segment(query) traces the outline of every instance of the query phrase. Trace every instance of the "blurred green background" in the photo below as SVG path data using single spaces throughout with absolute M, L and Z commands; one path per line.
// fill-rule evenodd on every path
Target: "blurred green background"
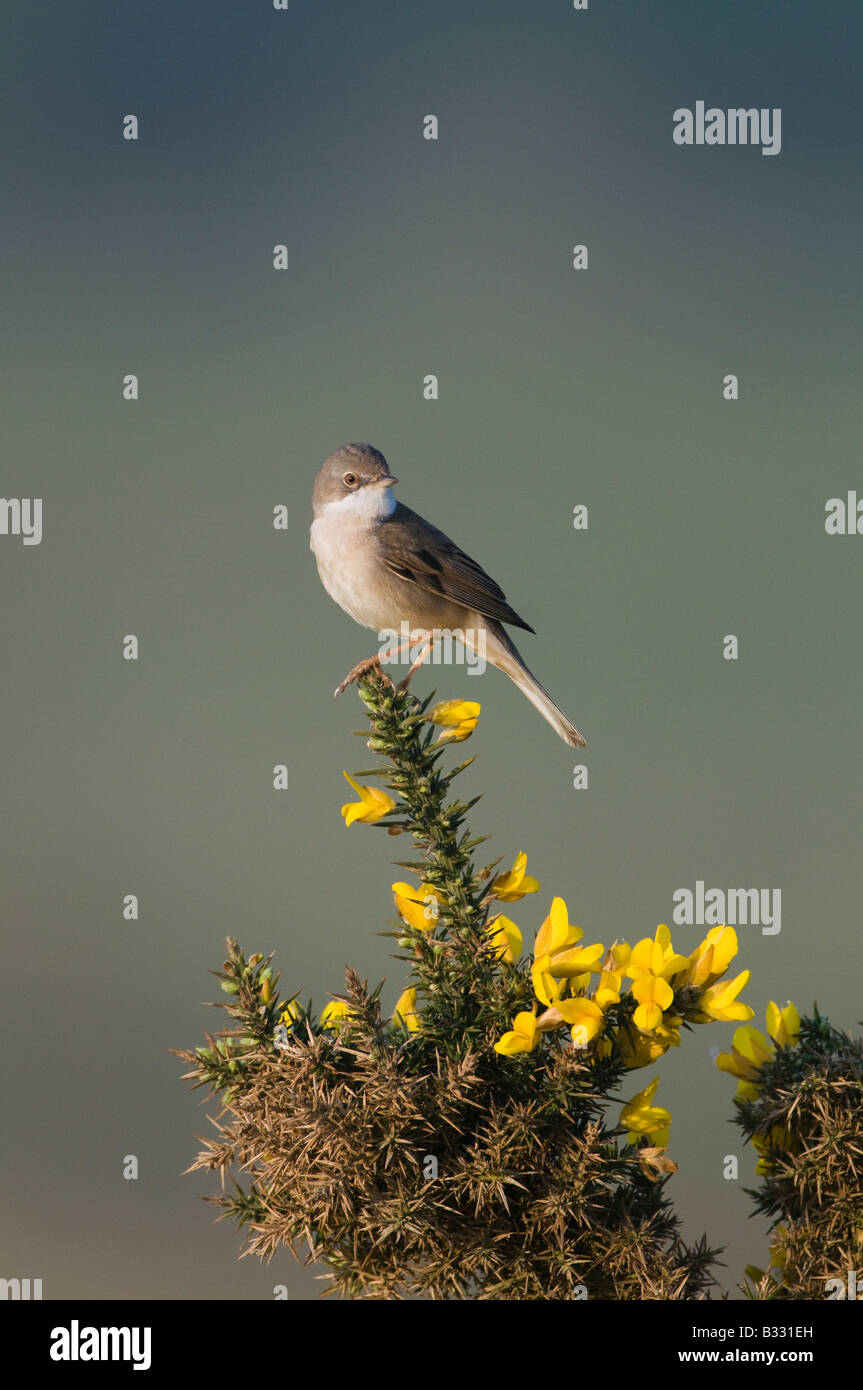
M 472 824 L 508 862 L 523 848 L 544 892 L 512 907 L 528 946 L 555 892 L 593 941 L 653 934 L 680 886 L 781 888 L 782 934 L 739 931 L 758 1026 L 769 998 L 818 1006 L 843 1028 L 859 1018 L 861 540 L 824 535 L 824 502 L 860 484 L 859 4 L 595 3 L 579 14 L 564 2 L 294 4 L 88 4 L 3 13 L 2 494 L 44 498 L 42 546 L 2 535 L 4 1047 L 3 1277 L 42 1277 L 45 1297 L 269 1298 L 276 1282 L 305 1299 L 322 1287 L 288 1258 L 236 1262 L 242 1239 L 199 1199 L 216 1180 L 180 1175 L 211 1128 L 168 1049 L 201 1042 L 228 932 L 250 951 L 275 949 L 286 987 L 323 1004 L 351 963 L 393 1003 L 405 980 L 387 939 L 399 843 L 340 819 L 345 769 L 369 766 L 355 693 L 332 702 L 334 684 L 376 644 L 323 593 L 308 546 L 311 481 L 324 456 L 348 439 L 383 449 L 405 501 L 444 529 L 491 572 L 539 636 L 518 641 L 525 658 L 588 739 L 589 791 L 572 790 L 573 757 L 502 674 L 421 673 L 415 689 L 483 701 L 465 792 L 484 792 Z M 725 1288 L 766 1257 L 765 1229 L 742 1190 L 755 1167 L 730 1123 L 734 1085 L 712 1062 L 734 1028 L 715 1023 L 663 1060 L 658 1101 L 673 1109 L 674 1194 L 689 1236 L 726 1244 Z M 674 146 L 671 112 L 698 101 L 783 108 L 782 153 Z M 589 245 L 590 271 L 571 270 L 574 243 Z M 122 377 L 139 374 L 140 401 L 122 401 Z M 741 1181 L 722 1179 L 727 1153 L 741 1154 Z M 740 376 L 740 401 L 722 401 L 725 373 Z M 124 894 L 139 894 L 140 921 L 122 920 Z M 424 374 L 440 376 L 440 401 L 422 400 Z M 140 117 L 139 142 L 121 139 L 124 114 Z M 274 764 L 289 765 L 290 791 L 272 790 Z M 590 530 L 572 531 L 574 504 L 589 505 Z M 125 633 L 141 639 L 137 664 L 120 656 Z M 740 660 L 721 659 L 724 634 L 739 636 Z M 139 1181 L 122 1180 L 123 1155 L 139 1156 Z M 277 503 L 291 509 L 287 534 L 271 529 Z M 289 245 L 290 270 L 271 269 L 277 242 Z M 704 932 L 677 929 L 677 948 L 690 951 Z M 421 138 L 426 113 L 441 121 L 436 144 Z

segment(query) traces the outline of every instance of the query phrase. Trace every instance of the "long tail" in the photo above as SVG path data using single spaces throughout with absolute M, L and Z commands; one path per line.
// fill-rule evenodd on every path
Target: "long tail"
M 496 624 L 493 629 L 489 623 L 486 628 L 486 658 L 507 674 L 565 743 L 572 747 L 586 747 L 586 741 L 560 708 L 556 704 L 527 667 L 505 630 Z

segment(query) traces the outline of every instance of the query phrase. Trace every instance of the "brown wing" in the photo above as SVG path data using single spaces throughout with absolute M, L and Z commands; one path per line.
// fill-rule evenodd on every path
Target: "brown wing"
M 512 609 L 499 585 L 441 531 L 399 502 L 393 513 L 379 523 L 378 537 L 384 563 L 395 574 L 429 592 L 445 596 L 488 617 L 533 632 L 533 628 Z

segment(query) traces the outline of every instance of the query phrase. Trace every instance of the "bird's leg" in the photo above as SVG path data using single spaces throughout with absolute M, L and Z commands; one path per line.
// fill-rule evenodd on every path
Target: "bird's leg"
M 393 662 L 405 651 L 418 644 L 418 642 L 425 640 L 425 632 L 416 638 L 411 637 L 383 653 L 381 659 L 388 663 Z
M 363 676 L 367 671 L 375 667 L 384 674 L 381 670 L 382 657 L 389 662 L 400 656 L 402 652 L 416 646 L 420 643 L 429 643 L 424 649 L 419 658 L 413 663 L 404 679 L 399 685 L 399 689 L 406 687 L 413 673 L 424 660 L 431 648 L 430 641 L 431 634 L 424 631 L 418 636 L 413 636 L 382 654 L 378 654 L 359 663 L 352 669 L 336 689 L 333 696 L 336 697 L 346 689 L 349 684 Z
M 334 692 L 334 698 L 339 696 L 349 685 L 363 676 L 371 669 L 376 668 L 382 676 L 386 674 L 381 671 L 380 655 L 376 654 L 362 661 L 355 666 L 338 686 Z
M 432 640 L 427 640 L 423 646 L 419 656 L 415 659 L 404 677 L 395 688 L 399 691 L 406 690 L 413 675 L 426 659 L 432 650 L 433 644 Z

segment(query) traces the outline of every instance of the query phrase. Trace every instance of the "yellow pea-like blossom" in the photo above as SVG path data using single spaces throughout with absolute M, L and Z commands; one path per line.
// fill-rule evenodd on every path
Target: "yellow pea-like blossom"
M 513 921 L 501 913 L 491 923 L 487 928 L 487 932 L 495 948 L 498 959 L 506 962 L 513 963 L 520 957 L 523 947 L 523 939 L 521 931 Z
M 437 703 L 426 715 L 429 721 L 444 727 L 437 740 L 438 743 L 446 741 L 460 742 L 469 737 L 476 727 L 481 709 L 479 702 L 453 699 Z
M 550 1007 L 538 1018 L 538 1026 L 543 1031 L 557 1027 L 564 1023 L 571 1025 L 571 1037 L 576 1046 L 585 1047 L 601 1032 L 604 1022 L 603 1010 L 595 1001 L 585 997 L 567 998 L 558 997 Z
M 785 1048 L 794 1047 L 799 1034 L 801 1022 L 800 1015 L 794 1004 L 790 1000 L 782 1010 L 775 1002 L 771 1001 L 767 1006 L 766 1013 L 766 1024 L 769 1035 L 778 1046 Z
M 620 972 L 603 968 L 601 972 L 600 979 L 593 996 L 596 1002 L 602 1009 L 607 1009 L 610 1005 L 619 1003 L 622 976 Z
M 554 897 L 550 912 L 537 933 L 534 946 L 534 961 L 532 972 L 535 993 L 542 1002 L 549 1005 L 557 1001 L 560 992 L 555 982 L 567 978 L 576 978 L 590 972 L 599 972 L 598 962 L 606 952 L 602 944 L 583 947 L 578 946 L 584 934 L 579 927 L 569 922 L 567 905 L 561 897 Z
M 582 999 L 578 1001 L 581 1007 L 577 1021 L 573 1023 L 570 1031 L 573 1044 L 579 1048 L 584 1048 L 601 1032 L 603 1025 L 603 1011 L 590 1000 Z
M 541 886 L 537 880 L 526 873 L 527 857 L 523 851 L 516 856 L 512 869 L 495 877 L 492 882 L 490 890 L 492 896 L 503 902 L 517 901 L 529 893 L 537 892 Z
M 691 954 L 684 978 L 679 982 L 698 987 L 707 988 L 713 984 L 723 975 L 738 949 L 738 940 L 734 928 L 727 925 L 721 925 L 711 929 L 705 938 Z
M 503 1055 L 513 1055 L 534 1050 L 541 1036 L 536 1017 L 533 1013 L 524 1011 L 516 1015 L 512 1030 L 504 1034 L 499 1041 L 494 1044 L 494 1050 Z
M 671 1007 L 675 995 L 669 983 L 663 977 L 645 973 L 633 981 L 631 992 L 638 1004 L 633 1016 L 635 1027 L 648 1033 L 662 1023 L 663 1013 Z
M 754 1017 L 754 1009 L 738 1000 L 737 996 L 747 983 L 751 975 L 751 970 L 744 970 L 731 981 L 721 981 L 712 985 L 701 994 L 697 1011 L 690 1016 L 696 1021 L 744 1021 Z
M 745 1025 L 737 1029 L 733 1036 L 731 1053 L 719 1053 L 715 1061 L 718 1068 L 738 1078 L 737 1094 L 742 1098 L 753 1099 L 760 1089 L 760 1075 L 762 1066 L 773 1059 L 773 1049 L 760 1031 L 752 1027 Z
M 668 980 L 688 969 L 690 963 L 689 958 L 676 953 L 671 942 L 670 932 L 666 924 L 660 924 L 657 928 L 654 938 L 644 938 L 633 948 L 625 971 L 633 981 L 647 975 Z
M 680 1046 L 680 1019 L 666 1015 L 660 1025 L 649 1034 L 638 1031 L 621 1029 L 617 1037 L 616 1044 L 617 1050 L 626 1067 L 631 1070 L 638 1069 L 650 1065 L 661 1057 L 672 1046 Z
M 396 907 L 404 921 L 418 930 L 429 931 L 434 929 L 438 915 L 438 906 L 444 899 L 440 892 L 427 882 L 416 887 L 404 882 L 397 882 L 391 885 L 395 899 Z
M 397 804 L 394 799 L 381 789 L 360 786 L 345 770 L 343 774 L 362 800 L 358 802 L 345 803 L 341 809 L 347 828 L 356 821 L 375 823 L 394 809 Z
M 794 1004 L 789 1001 L 783 1010 L 772 1000 L 767 1006 L 766 1019 L 769 1040 L 758 1030 L 745 1024 L 734 1032 L 731 1053 L 720 1053 L 716 1060 L 718 1068 L 738 1078 L 737 1094 L 742 1098 L 754 1099 L 761 1088 L 761 1070 L 775 1055 L 774 1045 L 787 1048 L 795 1044 L 800 1029 L 800 1016 Z
M 280 1016 L 280 1022 L 286 1025 L 290 1024 L 301 1018 L 301 1010 L 295 999 L 285 1006 Z
M 616 942 L 608 950 L 601 964 L 601 980 L 594 993 L 594 998 L 604 1008 L 619 1002 L 621 982 L 631 955 L 631 946 L 625 942 Z M 585 992 L 590 986 L 590 972 L 572 979 L 570 989 L 573 994 Z
M 663 1147 L 667 1145 L 672 1117 L 667 1109 L 651 1104 L 659 1083 L 658 1077 L 623 1106 L 620 1118 L 620 1124 L 628 1129 L 628 1142 L 634 1144 L 642 1137 L 647 1137 L 655 1147 Z
M 634 1026 L 641 1031 L 649 1033 L 661 1026 L 664 1014 L 673 1005 L 674 993 L 671 981 L 679 977 L 689 966 L 689 958 L 675 952 L 667 924 L 659 924 L 653 938 L 641 939 L 629 953 L 625 969 L 632 982 L 631 992 L 637 1003 L 634 1015 Z
M 415 987 L 409 987 L 403 991 L 395 1006 L 393 1017 L 393 1022 L 405 1024 L 411 1032 L 417 1032 L 420 1026 L 417 1010 L 417 991 Z

